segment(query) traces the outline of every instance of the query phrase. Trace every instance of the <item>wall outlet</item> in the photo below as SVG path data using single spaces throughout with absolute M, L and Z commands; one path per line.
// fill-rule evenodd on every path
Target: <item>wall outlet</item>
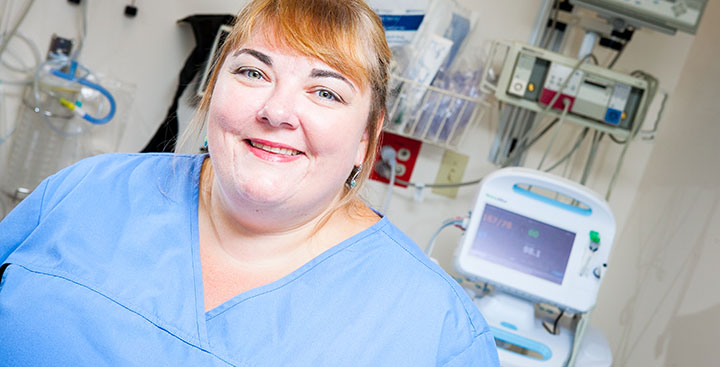
M 453 184 L 462 182 L 462 181 L 469 158 L 468 156 L 448 150 L 446 150 L 443 156 L 442 161 L 435 180 L 435 184 Z M 454 187 L 455 188 L 433 188 L 432 192 L 436 194 L 446 196 L 452 198 L 457 198 L 458 188 Z
M 417 160 L 422 142 L 412 139 L 383 131 L 381 134 L 378 147 L 379 152 L 383 146 L 391 146 L 396 152 L 396 179 L 409 182 L 416 162 Z M 382 176 L 377 171 L 377 167 L 382 164 L 382 160 L 378 152 L 376 159 L 370 178 L 388 184 L 390 180 Z M 408 186 L 395 182 L 395 186 L 406 187 Z

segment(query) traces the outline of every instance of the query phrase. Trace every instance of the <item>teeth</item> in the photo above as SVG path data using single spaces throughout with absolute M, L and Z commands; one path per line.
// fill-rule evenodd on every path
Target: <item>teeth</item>
M 283 148 L 272 147 L 252 141 L 250 141 L 250 143 L 253 147 L 274 153 L 279 154 L 291 156 L 294 156 L 300 153 L 299 151 Z

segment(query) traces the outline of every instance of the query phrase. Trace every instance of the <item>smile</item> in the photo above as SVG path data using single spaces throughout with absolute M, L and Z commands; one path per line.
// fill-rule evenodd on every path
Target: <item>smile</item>
M 301 154 L 302 152 L 288 148 L 274 147 L 267 145 L 251 140 L 246 140 L 252 147 L 263 150 L 269 152 L 286 156 L 295 156 Z

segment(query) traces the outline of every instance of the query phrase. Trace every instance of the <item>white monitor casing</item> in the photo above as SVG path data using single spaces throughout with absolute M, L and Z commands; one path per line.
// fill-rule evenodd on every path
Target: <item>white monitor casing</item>
M 615 219 L 606 202 L 591 190 L 567 179 L 530 169 L 513 167 L 499 170 L 487 176 L 483 181 L 473 209 L 469 225 L 455 253 L 455 267 L 458 272 L 473 281 L 485 282 L 502 291 L 536 302 L 544 302 L 572 312 L 589 312 L 595 303 L 615 234 Z M 470 251 L 478 235 L 478 230 L 487 204 L 575 234 L 564 274 L 560 284 L 474 256 Z M 582 203 L 581 207 L 571 205 L 523 189 L 527 186 L 544 189 L 543 192 L 555 192 Z M 592 230 L 600 235 L 600 243 L 596 253 L 590 250 Z

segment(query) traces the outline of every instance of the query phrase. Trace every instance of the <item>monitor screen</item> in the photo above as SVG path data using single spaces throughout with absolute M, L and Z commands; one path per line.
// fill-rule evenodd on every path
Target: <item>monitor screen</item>
M 562 283 L 576 234 L 547 224 L 491 205 L 486 203 L 475 239 L 470 250 L 470 255 L 534 276 L 559 284 Z

